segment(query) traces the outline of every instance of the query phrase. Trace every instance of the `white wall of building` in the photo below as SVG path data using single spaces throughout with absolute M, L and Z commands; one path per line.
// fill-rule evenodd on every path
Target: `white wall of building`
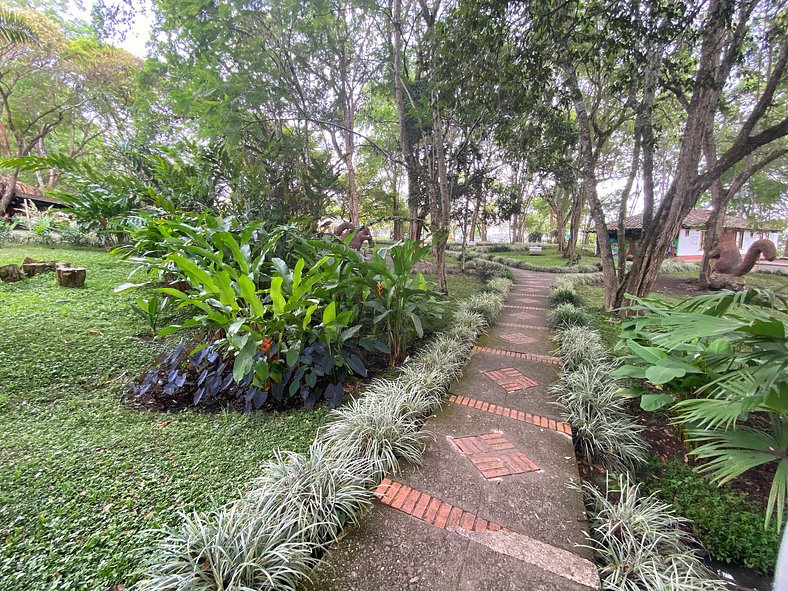
M 741 253 L 745 253 L 751 244 L 759 239 L 764 238 L 771 240 L 776 246 L 778 243 L 778 232 L 755 231 L 745 230 L 742 242 Z
M 688 229 L 682 228 L 679 232 L 679 236 L 677 256 L 703 256 L 703 240 L 705 231 L 698 229 Z M 762 238 L 766 238 L 778 245 L 778 232 L 756 231 L 745 230 L 736 232 L 736 239 L 737 243 L 741 242 L 740 250 L 741 254 L 745 254 L 750 246 L 756 241 Z
M 679 256 L 703 256 L 703 246 L 701 240 L 701 230 L 697 229 L 686 229 L 682 228 L 679 232 L 678 249 L 676 254 Z

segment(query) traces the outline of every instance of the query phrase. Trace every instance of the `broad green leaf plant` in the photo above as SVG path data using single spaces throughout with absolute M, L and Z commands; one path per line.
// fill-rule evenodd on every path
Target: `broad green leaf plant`
M 623 352 L 624 363 L 614 373 L 619 377 L 637 378 L 644 386 L 630 392 L 640 397 L 640 406 L 648 411 L 670 406 L 678 422 L 686 428 L 694 448 L 692 454 L 707 461 L 700 469 L 721 485 L 757 466 L 774 462 L 778 463 L 769 495 L 766 526 L 775 517 L 780 528 L 788 499 L 788 343 L 786 336 L 788 309 L 786 298 L 765 290 L 751 289 L 740 293 L 725 291 L 693 298 L 672 306 L 657 299 L 636 299 L 635 315 L 624 323 L 619 347 Z

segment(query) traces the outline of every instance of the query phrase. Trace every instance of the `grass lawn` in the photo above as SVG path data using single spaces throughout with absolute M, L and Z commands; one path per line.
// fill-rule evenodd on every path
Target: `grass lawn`
M 113 295 L 112 289 L 127 278 L 128 268 L 119 266 L 105 252 L 13 244 L 0 248 L 0 264 L 20 263 L 26 255 L 38 259 L 63 260 L 88 267 L 88 280 L 84 290 L 57 287 L 52 273 L 14 284 L 0 284 L 0 465 L 0 590 L 108 590 L 119 584 L 130 585 L 157 535 L 149 530 L 179 523 L 178 512 L 211 508 L 236 496 L 257 473 L 257 467 L 277 446 L 298 451 L 305 450 L 327 415 L 325 407 L 313 412 L 233 414 L 178 413 L 170 414 L 132 410 L 119 402 L 125 382 L 140 371 L 161 346 L 138 338 L 146 327 L 128 308 L 129 297 Z
M 511 259 L 525 261 L 532 265 L 546 267 L 560 267 L 567 266 L 568 260 L 556 249 L 546 249 L 539 253 L 530 253 L 526 251 L 519 251 L 492 253 L 495 256 L 499 256 Z M 601 258 L 594 255 L 587 251 L 583 251 L 579 264 L 584 265 L 591 265 L 601 263 Z
M 166 414 L 132 409 L 120 402 L 125 386 L 165 345 L 140 339 L 147 327 L 129 310 L 130 295 L 116 296 L 112 289 L 126 280 L 130 267 L 120 265 L 103 251 L 11 244 L 0 249 L 0 264 L 20 263 L 25 256 L 43 260 L 64 260 L 89 269 L 85 289 L 59 288 L 50 272 L 15 284 L 0 284 L 0 429 L 0 587 L 3 591 L 72 590 L 106 590 L 133 583 L 158 534 L 150 530 L 179 524 L 179 513 L 212 508 L 238 495 L 276 447 L 304 452 L 328 414 L 325 405 L 313 412 L 235 414 L 188 412 Z M 467 297 L 482 285 L 474 276 L 450 274 L 451 299 Z

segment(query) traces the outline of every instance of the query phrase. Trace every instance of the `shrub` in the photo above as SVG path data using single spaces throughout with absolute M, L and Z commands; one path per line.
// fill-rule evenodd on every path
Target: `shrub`
M 658 500 L 654 495 L 644 497 L 640 494 L 639 485 L 634 485 L 622 476 L 617 486 L 603 493 L 587 482 L 582 487 L 590 515 L 590 533 L 587 537 L 590 547 L 596 555 L 603 588 L 618 591 L 719 591 L 724 588 L 722 581 L 715 580 L 694 548 L 695 540 L 686 531 L 690 523 L 677 515 L 671 506 Z
M 645 460 L 646 448 L 639 434 L 642 429 L 626 411 L 626 401 L 618 393 L 618 384 L 610 376 L 611 365 L 603 363 L 592 365 L 581 365 L 575 371 L 563 372 L 560 381 L 550 389 L 564 408 L 563 418 L 572 425 L 579 453 L 591 464 L 600 463 L 610 471 L 626 471 Z
M 269 519 L 288 518 L 290 512 L 296 513 L 295 528 L 292 534 L 303 541 L 319 547 L 335 539 L 345 525 L 356 522 L 362 513 L 370 504 L 372 495 L 369 490 L 373 483 L 363 462 L 353 458 L 333 456 L 324 445 L 315 442 L 306 455 L 289 452 L 276 452 L 274 458 L 264 463 L 262 467 L 263 475 L 253 481 L 251 490 L 243 497 L 243 501 L 255 510 L 263 511 L 271 507 L 279 507 L 278 511 L 269 514 Z
M 571 284 L 561 283 L 554 286 L 550 293 L 549 300 L 550 307 L 556 307 L 562 304 L 571 304 L 575 306 L 582 306 L 584 302 L 581 296 L 575 292 L 573 287 Z
M 476 270 L 480 278 L 483 282 L 487 282 L 491 279 L 497 277 L 502 277 L 515 282 L 515 276 L 512 270 L 505 265 L 491 261 L 477 258 L 467 258 L 465 265 L 466 269 Z
M 419 431 L 417 420 L 422 416 L 406 410 L 408 400 L 404 395 L 396 396 L 382 396 L 373 394 L 353 401 L 346 406 L 332 411 L 335 420 L 326 427 L 321 439 L 334 455 L 348 461 L 361 461 L 367 467 L 367 471 L 377 477 L 397 471 L 401 459 L 416 465 L 420 465 L 426 435 Z
M 486 283 L 483 289 L 485 291 L 489 291 L 501 294 L 506 294 L 511 288 L 513 281 L 503 277 L 495 277 Z
M 424 335 L 423 321 L 428 318 L 440 317 L 446 300 L 442 295 L 427 288 L 426 280 L 421 273 L 411 274 L 416 264 L 431 250 L 431 246 L 421 246 L 418 241 L 408 239 L 380 249 L 374 253 L 370 262 L 360 264 L 361 269 L 366 272 L 370 296 L 362 303 L 374 311 L 373 323 L 382 327 L 389 351 L 389 364 L 392 368 L 402 360 L 414 335 L 421 339 Z M 387 257 L 392 261 L 392 267 L 388 268 Z
M 250 410 L 261 407 L 267 399 L 267 393 L 255 388 L 251 388 L 248 383 L 237 383 L 233 378 L 232 372 L 233 366 L 232 360 L 228 359 L 214 346 L 207 343 L 195 353 L 189 353 L 194 348 L 182 342 L 158 359 L 131 385 L 131 395 L 134 400 L 142 404 L 169 409 L 177 409 L 193 405 L 208 407 L 236 407 L 240 410 Z
M 0 249 L 7 243 L 11 241 L 13 230 L 16 225 L 15 221 L 9 224 L 4 221 L 0 219 Z
M 698 271 L 698 264 L 693 262 L 675 258 L 667 258 L 661 263 L 660 272 L 664 274 L 671 273 L 689 271 Z
M 339 534 L 342 526 L 357 519 L 371 497 L 368 489 L 386 473 L 395 471 L 401 459 L 419 465 L 427 433 L 419 432 L 424 418 L 439 405 L 448 385 L 461 374 L 468 353 L 478 335 L 486 326 L 486 319 L 467 309 L 455 312 L 453 330 L 438 336 L 404 364 L 395 379 L 373 381 L 364 396 L 333 412 L 334 420 L 317 438 L 308 456 L 280 453 L 263 467 L 263 476 L 255 481 L 254 488 L 241 499 L 209 514 L 188 517 L 182 529 L 168 534 L 153 560 L 146 579 L 138 587 L 145 591 L 168 591 L 232 589 L 293 589 L 308 576 L 316 555 Z M 488 293 L 501 304 L 506 293 Z
M 548 325 L 552 328 L 559 330 L 573 326 L 589 326 L 591 323 L 591 319 L 588 313 L 584 310 L 570 303 L 565 303 L 559 305 L 549 312 L 546 318 Z
M 727 487 L 717 487 L 680 461 L 675 460 L 663 465 L 651 467 L 653 475 L 645 482 L 647 489 L 663 499 L 671 502 L 679 514 L 692 520 L 695 533 L 714 559 L 721 562 L 743 565 L 762 574 L 772 574 L 776 565 L 781 536 L 775 526 L 763 528 L 765 510 L 758 503 L 748 499 L 745 494 Z
M 479 293 L 474 295 L 460 303 L 457 309 L 478 314 L 489 322 L 499 314 L 503 307 L 503 298 L 500 297 L 500 294 L 487 292 L 488 293 Z
M 598 331 L 584 326 L 571 326 L 559 331 L 553 339 L 558 343 L 558 353 L 563 363 L 563 371 L 574 371 L 584 365 L 591 365 L 599 363 L 606 359 L 607 353 L 603 345 Z
M 741 293 L 726 291 L 697 297 L 672 305 L 653 299 L 639 300 L 635 309 L 642 314 L 623 323 L 621 346 L 627 363 L 617 370 L 617 375 L 646 380 L 662 392 L 641 390 L 640 403 L 645 410 L 652 410 L 671 403 L 678 414 L 678 420 L 685 424 L 695 446 L 691 453 L 707 461 L 700 469 L 722 485 L 756 466 L 773 462 L 778 463 L 769 497 L 767 523 L 773 516 L 781 525 L 788 500 L 788 391 L 784 371 L 788 364 L 788 350 L 785 345 L 788 328 L 784 319 L 788 308 L 786 300 L 767 291 L 752 289 Z
M 298 512 L 278 505 L 276 497 L 270 497 L 263 506 L 237 501 L 210 513 L 184 516 L 184 525 L 178 530 L 167 532 L 153 560 L 147 577 L 136 586 L 143 591 L 215 591 L 221 589 L 251 589 L 271 591 L 295 590 L 300 582 L 307 578 L 315 563 L 310 545 L 303 541 Z
M 88 233 L 83 231 L 79 226 L 65 223 L 58 227 L 58 234 L 60 235 L 61 241 L 76 247 L 86 247 L 93 246 L 96 242 Z

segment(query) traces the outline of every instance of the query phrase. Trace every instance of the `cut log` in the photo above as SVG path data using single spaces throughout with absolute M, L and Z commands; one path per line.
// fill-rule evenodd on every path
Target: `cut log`
M 26 262 L 28 263 L 23 263 L 22 268 L 25 274 L 29 277 L 42 273 L 50 272 L 54 270 L 53 266 L 49 263 L 45 262 Z
M 83 287 L 86 279 L 86 269 L 84 268 L 59 267 L 56 271 L 56 277 L 58 284 L 64 287 Z
M 22 279 L 22 275 L 20 271 L 20 267 L 15 264 L 10 264 L 8 265 L 0 266 L 0 280 L 7 283 L 19 281 Z

